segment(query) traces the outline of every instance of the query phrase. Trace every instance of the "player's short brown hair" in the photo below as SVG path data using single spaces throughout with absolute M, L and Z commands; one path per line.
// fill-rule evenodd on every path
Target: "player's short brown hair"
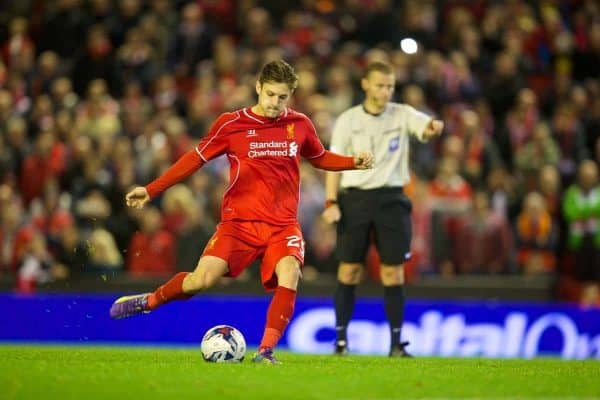
M 261 85 L 267 82 L 286 83 L 291 90 L 295 90 L 298 85 L 298 76 L 294 70 L 294 68 L 284 60 L 275 60 L 277 61 L 272 61 L 263 66 L 258 80 Z
M 363 76 L 363 78 L 368 78 L 369 74 L 374 71 L 376 71 L 387 75 L 392 74 L 394 74 L 394 70 L 393 70 L 392 66 L 384 62 L 378 61 L 376 61 L 369 64 L 368 65 L 365 70 Z

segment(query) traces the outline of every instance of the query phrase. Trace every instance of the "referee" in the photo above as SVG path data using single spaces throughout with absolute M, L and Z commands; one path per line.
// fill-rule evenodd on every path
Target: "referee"
M 334 296 L 336 319 L 336 339 L 335 354 L 345 355 L 348 351 L 347 330 L 355 303 L 355 288 L 360 281 L 364 266 L 365 256 L 372 234 L 381 259 L 381 280 L 384 287 L 384 305 L 391 332 L 390 357 L 410 357 L 405 348 L 408 342 L 401 342 L 401 328 L 404 310 L 404 276 L 403 263 L 410 258 L 411 228 L 411 201 L 403 194 L 403 186 L 409 182 L 409 135 L 413 135 L 423 142 L 440 135 L 444 126 L 443 122 L 420 112 L 410 106 L 391 102 L 395 85 L 395 76 L 390 65 L 375 61 L 367 66 L 361 85 L 365 93 L 365 102 L 342 113 L 336 121 L 331 140 L 331 150 L 346 155 L 367 151 L 374 153 L 374 168 L 367 171 L 328 172 L 326 178 L 326 202 L 323 217 L 329 223 L 337 223 L 337 256 L 340 261 L 337 278 L 338 282 Z

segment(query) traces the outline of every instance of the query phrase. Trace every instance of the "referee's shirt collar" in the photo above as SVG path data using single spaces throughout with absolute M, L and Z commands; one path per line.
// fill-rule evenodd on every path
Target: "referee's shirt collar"
M 373 117 L 377 117 L 381 116 L 387 112 L 389 108 L 389 102 L 387 103 L 386 104 L 382 112 L 375 114 L 368 111 L 365 106 L 363 101 L 363 103 L 361 103 L 361 105 L 363 112 Z

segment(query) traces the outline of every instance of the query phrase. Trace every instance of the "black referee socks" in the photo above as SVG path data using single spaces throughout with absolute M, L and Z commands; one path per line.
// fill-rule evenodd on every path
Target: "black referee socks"
M 405 298 L 404 293 L 404 289 L 402 285 L 396 285 L 394 286 L 384 286 L 384 305 L 386 316 L 390 324 L 391 342 L 391 347 L 398 346 L 400 345 L 401 330 L 403 319 Z
M 356 285 L 347 285 L 338 281 L 338 283 L 334 294 L 334 298 L 336 321 L 336 342 L 347 342 L 347 327 L 350 321 L 355 303 L 355 293 Z

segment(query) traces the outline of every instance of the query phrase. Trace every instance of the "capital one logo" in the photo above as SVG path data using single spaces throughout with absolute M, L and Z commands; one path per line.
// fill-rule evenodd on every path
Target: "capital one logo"
M 600 359 L 600 335 L 580 332 L 575 322 L 569 315 L 557 312 L 551 312 L 534 317 L 518 311 L 508 313 L 502 321 L 467 323 L 464 313 L 455 313 L 448 315 L 436 310 L 429 310 L 420 315 L 417 322 L 404 322 L 401 339 L 410 341 L 409 351 L 417 355 L 506 357 L 521 357 L 528 358 L 544 355 L 543 337 L 549 333 L 559 337 L 554 351 L 564 358 L 593 358 Z M 305 311 L 294 318 L 288 329 L 287 339 L 288 345 L 292 351 L 315 353 L 331 353 L 333 345 L 332 341 L 324 341 L 322 333 L 326 330 L 331 330 L 332 336 L 335 323 L 335 317 L 333 309 L 325 307 L 317 307 Z M 387 323 L 363 319 L 356 319 L 349 324 L 348 337 L 351 352 L 367 354 L 385 354 L 389 349 L 389 328 Z

